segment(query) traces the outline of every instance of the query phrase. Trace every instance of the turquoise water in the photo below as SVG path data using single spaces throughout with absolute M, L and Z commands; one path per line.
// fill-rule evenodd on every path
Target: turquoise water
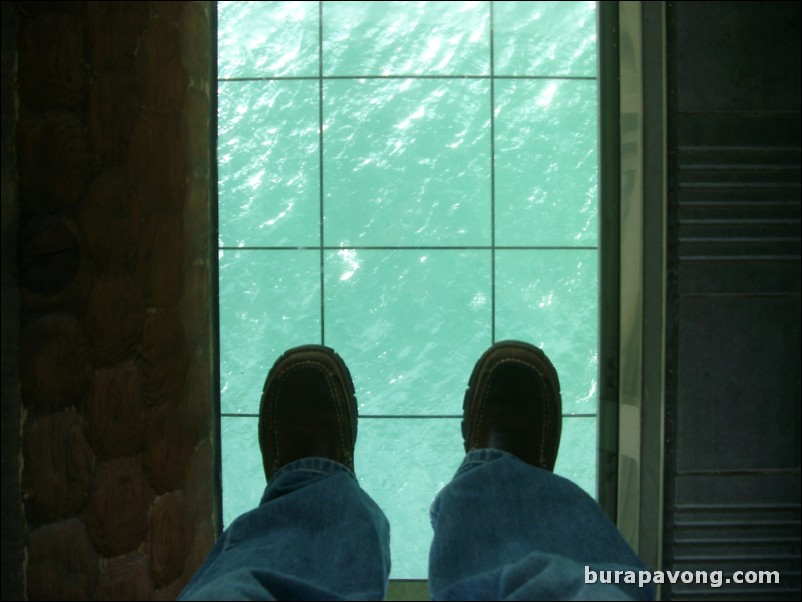
M 349 365 L 356 384 L 360 415 L 355 467 L 361 484 L 385 510 L 392 525 L 393 578 L 425 578 L 431 533 L 427 506 L 457 468 L 463 452 L 459 427 L 462 395 L 475 360 L 495 339 L 520 338 L 544 347 L 561 374 L 564 408 L 564 435 L 556 471 L 595 493 L 598 322 L 596 29 L 594 2 L 225 2 L 219 5 L 219 206 L 222 447 L 224 523 L 256 505 L 264 487 L 256 430 L 260 391 L 267 370 L 286 347 L 312 342 L 334 346 Z

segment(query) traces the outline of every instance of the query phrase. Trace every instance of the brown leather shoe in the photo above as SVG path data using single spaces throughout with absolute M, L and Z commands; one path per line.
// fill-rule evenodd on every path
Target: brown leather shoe
M 345 363 L 332 349 L 318 345 L 307 345 L 287 350 L 275 363 L 267 375 L 260 404 L 259 425 L 259 439 L 265 474 L 268 481 L 279 468 L 292 461 L 308 457 L 322 457 L 334 460 L 354 471 L 354 446 L 356 441 L 358 412 L 352 379 Z
M 479 448 L 494 448 L 504 450 L 535 466 L 552 471 L 556 460 L 561 434 L 561 401 L 559 380 L 555 369 L 543 351 L 529 344 L 517 341 L 503 341 L 494 344 L 485 352 L 474 367 L 464 399 L 462 429 L 466 453 Z

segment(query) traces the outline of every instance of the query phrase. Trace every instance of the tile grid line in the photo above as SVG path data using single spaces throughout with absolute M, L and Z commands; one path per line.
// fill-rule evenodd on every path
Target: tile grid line
M 436 246 L 422 245 L 400 245 L 394 246 L 390 245 L 336 246 L 332 245 L 316 246 L 260 246 L 254 245 L 234 246 L 220 245 L 217 249 L 227 251 L 305 251 L 340 251 L 344 250 L 365 251 L 411 251 L 419 250 L 432 251 L 477 250 L 481 251 L 498 250 L 523 251 L 598 251 L 599 247 L 595 245 L 577 246 L 570 246 L 522 245 L 518 246 L 502 245 L 440 245 Z
M 495 205 L 495 106 L 495 89 L 494 40 L 494 2 L 490 1 L 489 6 L 489 26 L 490 94 L 490 199 L 491 203 L 490 214 L 491 222 L 490 226 L 491 234 L 491 344 L 495 344 L 496 340 L 496 237 L 495 216 L 496 212 Z
M 450 420 L 463 418 L 462 414 L 427 415 L 413 414 L 360 414 L 358 419 L 425 419 L 429 420 L 434 419 L 446 419 Z M 251 419 L 260 417 L 257 413 L 241 413 L 223 412 L 220 417 L 227 418 L 247 418 Z M 575 413 L 571 414 L 561 414 L 562 418 L 596 418 L 598 414 L 592 413 Z
M 319 0 L 318 5 L 318 84 L 319 92 L 318 99 L 319 105 L 318 109 L 319 127 L 319 216 L 320 266 L 320 338 L 322 346 L 326 344 L 325 334 L 325 278 L 324 201 L 324 152 L 323 127 L 324 123 L 323 108 L 323 2 Z
M 432 74 L 364 75 L 355 74 L 353 75 L 287 76 L 266 76 L 218 78 L 218 83 L 229 83 L 263 81 L 316 81 L 320 79 L 327 80 L 365 80 L 426 79 L 482 80 L 489 79 L 518 80 L 536 80 L 597 81 L 597 76 L 546 75 L 450 75 L 446 74 L 436 75 Z

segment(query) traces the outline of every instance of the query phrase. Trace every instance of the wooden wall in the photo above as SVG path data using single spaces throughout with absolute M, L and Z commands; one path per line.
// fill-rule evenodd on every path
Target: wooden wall
M 203 560 L 217 533 L 213 388 L 214 373 L 212 191 L 213 21 L 213 2 L 21 2 L 16 4 L 16 113 L 13 150 L 16 155 L 19 321 L 18 363 L 21 433 L 21 492 L 26 538 L 25 585 L 29 599 L 173 599 Z

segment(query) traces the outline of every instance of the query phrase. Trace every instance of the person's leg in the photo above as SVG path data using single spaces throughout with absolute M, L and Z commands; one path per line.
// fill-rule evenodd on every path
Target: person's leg
M 275 363 L 267 378 L 260 408 L 259 436 L 268 486 L 258 507 L 235 520 L 216 544 L 205 562 L 183 591 L 179 599 L 383 599 L 390 570 L 389 525 L 382 511 L 359 486 L 354 475 L 353 455 L 357 424 L 357 409 L 352 380 L 345 364 L 332 350 L 319 346 L 307 346 L 289 350 Z
M 622 583 L 620 587 L 585 583 L 587 565 L 592 570 L 638 571 L 646 569 L 593 499 L 571 482 L 552 473 L 560 440 L 561 406 L 556 372 L 542 351 L 520 342 L 504 342 L 494 345 L 476 364 L 465 399 L 463 433 L 467 455 L 454 478 L 437 496 L 430 511 L 434 534 L 430 555 L 429 587 L 432 599 L 602 599 L 653 598 L 653 591 Z
M 352 473 L 343 465 L 324 458 L 308 458 L 295 461 L 278 470 L 271 480 L 258 507 L 235 520 L 218 541 L 204 564 L 183 591 L 180 600 L 238 599 L 332 599 L 375 600 L 384 598 L 390 568 L 389 545 L 389 525 L 382 511 L 359 486 Z
M 454 478 L 437 496 L 432 507 L 431 516 L 435 534 L 430 555 L 429 587 L 434 600 L 505 599 L 653 599 L 653 590 L 624 585 L 624 575 L 620 577 L 621 587 L 584 583 L 586 565 L 593 571 L 606 570 L 637 571 L 646 569 L 594 500 L 573 483 L 548 471 L 529 465 L 512 455 L 498 449 L 479 449 L 468 454 Z

